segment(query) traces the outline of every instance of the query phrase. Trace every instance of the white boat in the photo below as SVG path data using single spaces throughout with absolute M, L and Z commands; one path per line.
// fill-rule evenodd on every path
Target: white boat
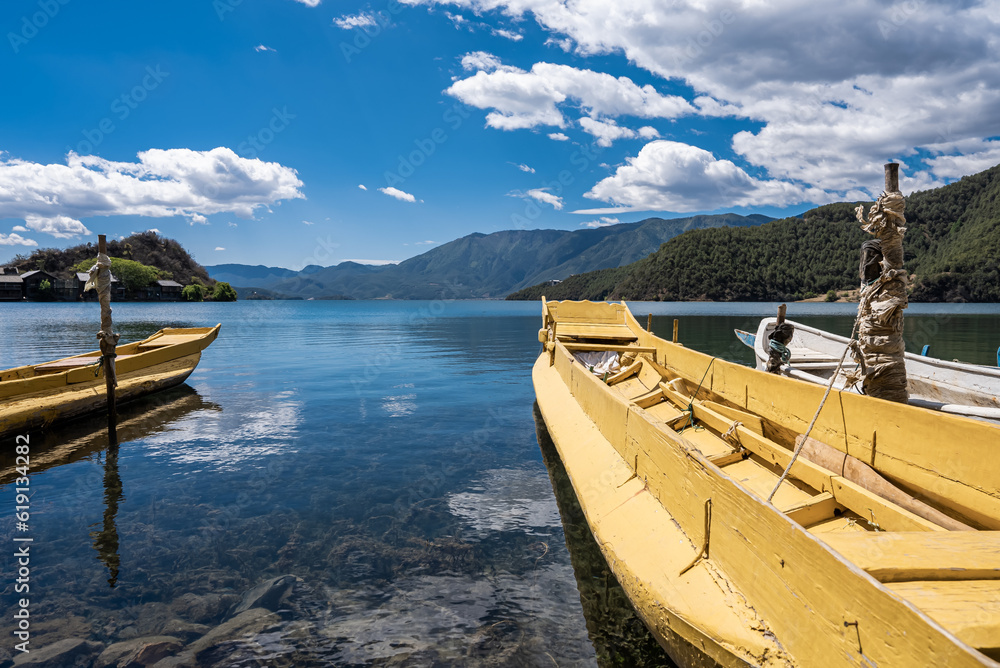
M 948 413 L 1000 421 L 1000 368 L 944 360 L 906 352 L 905 359 L 910 404 Z M 836 371 L 849 339 L 793 321 L 784 320 L 795 327 L 793 337 L 787 347 L 791 353 L 788 363 L 781 366 L 781 373 L 794 378 L 825 385 Z M 747 345 L 754 349 L 758 369 L 764 369 L 768 358 L 768 336 L 775 328 L 777 318 L 765 318 L 761 322 L 755 335 L 737 330 L 737 336 Z M 857 365 L 848 351 L 834 383 L 834 389 L 860 393 L 859 384 L 852 384 L 847 375 L 857 370 Z

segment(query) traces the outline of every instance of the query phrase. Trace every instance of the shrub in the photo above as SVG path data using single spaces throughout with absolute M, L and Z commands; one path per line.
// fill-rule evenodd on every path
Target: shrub
M 205 286 L 198 284 L 191 284 L 182 288 L 182 296 L 188 301 L 193 301 L 200 302 L 204 300 L 205 290 Z
M 237 294 L 234 288 L 227 282 L 217 282 L 211 298 L 215 301 L 237 301 Z

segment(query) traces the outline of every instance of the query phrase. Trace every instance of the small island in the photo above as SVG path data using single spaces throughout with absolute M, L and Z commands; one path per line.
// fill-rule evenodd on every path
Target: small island
M 150 230 L 107 242 L 112 264 L 112 301 L 237 301 L 237 292 L 229 283 L 212 280 L 204 267 L 196 262 L 178 242 Z M 29 255 L 18 255 L 0 271 L 0 301 L 97 301 L 96 292 L 84 292 L 90 267 L 96 263 L 97 249 L 91 242 L 64 249 L 45 248 L 36 250 Z

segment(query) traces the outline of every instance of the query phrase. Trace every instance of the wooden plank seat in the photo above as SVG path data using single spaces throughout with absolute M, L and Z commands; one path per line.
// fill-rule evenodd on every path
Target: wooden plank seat
M 139 350 L 148 350 L 187 342 L 196 340 L 200 337 L 197 335 L 166 335 L 158 337 L 148 342 L 138 346 Z
M 839 362 L 839 357 L 830 355 L 822 352 L 807 348 L 795 347 L 789 348 L 791 355 L 791 363 L 794 367 L 796 363 L 817 362 L 831 362 L 835 363 Z M 849 356 L 845 362 L 850 360 Z
M 979 531 L 975 532 L 917 532 L 895 533 L 879 532 L 853 536 L 836 536 L 823 538 L 831 547 L 881 582 L 897 582 L 917 580 L 1000 580 L 1000 532 Z
M 890 583 L 885 585 L 904 599 L 912 603 L 968 645 L 995 656 L 1000 647 L 1000 582 L 993 580 L 966 581 L 925 581 Z
M 625 324 L 599 323 L 565 323 L 559 322 L 556 327 L 556 335 L 559 339 L 576 338 L 608 339 L 633 341 L 638 338 Z
M 100 361 L 100 356 L 89 356 L 87 357 L 78 357 L 55 361 L 34 367 L 36 375 L 42 375 L 60 373 L 73 369 L 96 364 Z M 116 359 L 120 361 L 132 355 L 118 355 Z

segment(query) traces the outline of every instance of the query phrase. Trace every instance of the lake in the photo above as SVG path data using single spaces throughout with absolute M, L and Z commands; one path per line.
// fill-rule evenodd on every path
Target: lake
M 184 643 L 202 642 L 198 666 L 438 665 L 445 666 L 671 666 L 632 612 L 601 559 L 558 465 L 545 465 L 546 435 L 534 416 L 530 368 L 539 351 L 540 305 L 521 302 L 278 301 L 192 304 L 115 303 L 113 317 L 125 343 L 164 328 L 222 324 L 221 333 L 185 386 L 121 407 L 118 447 L 109 449 L 100 416 L 31 436 L 31 650 L 36 651 L 70 637 L 89 641 L 75 650 L 88 657 L 121 640 L 168 635 Z M 99 317 L 97 304 L 0 304 L 0 368 L 45 361 L 95 348 Z M 905 337 L 912 352 L 929 343 L 932 356 L 993 365 L 1000 342 L 1000 305 L 910 305 Z M 631 303 L 640 322 L 652 311 L 654 331 L 669 339 L 674 317 L 680 318 L 680 341 L 691 347 L 749 365 L 754 356 L 733 337 L 733 328 L 755 330 L 760 317 L 775 314 L 776 304 Z M 789 304 L 789 318 L 846 335 L 850 333 L 856 304 Z M 15 535 L 12 443 L 2 444 L 0 532 Z M 17 605 L 12 582 L 3 582 L 0 614 L 9 621 Z M 236 613 L 255 597 L 272 601 L 275 612 Z M 17 571 L 12 549 L 4 549 L 4 574 Z M 2 644 L 0 665 L 9 660 L 12 642 Z M 164 656 L 180 651 L 166 642 Z

